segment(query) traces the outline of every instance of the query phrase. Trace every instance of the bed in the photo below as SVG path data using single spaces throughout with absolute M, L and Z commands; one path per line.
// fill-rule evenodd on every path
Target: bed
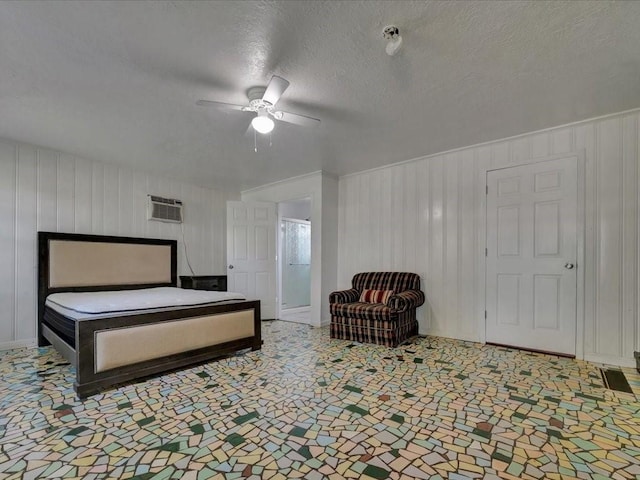
M 171 240 L 45 232 L 38 232 L 39 269 L 38 276 L 38 346 L 53 345 L 76 369 L 75 391 L 81 399 L 117 384 L 202 362 L 245 349 L 261 349 L 260 301 L 246 300 L 225 292 L 207 292 L 177 289 L 177 241 Z M 136 298 L 142 298 L 142 304 L 136 304 Z M 177 305 L 169 300 L 178 298 Z

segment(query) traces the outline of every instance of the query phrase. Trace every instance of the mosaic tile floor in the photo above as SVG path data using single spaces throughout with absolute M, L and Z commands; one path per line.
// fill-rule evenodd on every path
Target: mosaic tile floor
M 597 366 L 588 363 L 438 338 L 424 338 L 396 350 L 328 339 L 328 330 L 281 322 L 266 322 L 263 327 L 265 342 L 263 350 L 225 359 L 109 391 L 82 402 L 75 399 L 71 386 L 73 372 L 52 349 L 24 349 L 0 353 L 0 478 L 84 478 L 187 479 L 384 478 L 537 478 L 624 479 L 640 478 L 640 404 L 636 396 L 604 389 Z

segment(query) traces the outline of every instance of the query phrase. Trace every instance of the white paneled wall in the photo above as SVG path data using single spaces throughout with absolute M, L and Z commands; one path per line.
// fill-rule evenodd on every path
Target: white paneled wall
M 426 306 L 419 310 L 420 332 L 476 341 L 483 341 L 485 217 L 484 206 L 485 170 L 515 165 L 559 155 L 577 153 L 585 162 L 584 307 L 584 336 L 577 341 L 583 345 L 585 359 L 628 365 L 633 364 L 633 350 L 640 350 L 640 322 L 638 314 L 639 281 L 639 225 L 640 113 L 633 111 L 432 156 L 340 178 L 338 283 L 340 288 L 348 287 L 353 273 L 370 270 L 406 270 L 420 273 L 428 300 Z
M 38 147 L 0 140 L 0 349 L 31 343 L 36 336 L 36 288 L 37 268 L 36 231 L 51 231 L 178 239 L 178 274 L 190 274 L 185 259 L 180 225 L 146 220 L 146 194 L 182 199 L 184 203 L 184 232 L 191 264 L 197 274 L 226 274 L 226 200 L 236 200 L 240 196 L 185 184 L 112 165 L 88 161 Z

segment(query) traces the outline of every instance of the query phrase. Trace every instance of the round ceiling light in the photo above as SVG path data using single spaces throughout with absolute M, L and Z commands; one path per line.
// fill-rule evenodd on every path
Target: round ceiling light
M 263 110 L 264 111 L 259 111 L 257 116 L 252 120 L 251 124 L 254 129 L 259 133 L 264 134 L 270 133 L 274 128 L 274 121 L 269 117 L 267 112 Z

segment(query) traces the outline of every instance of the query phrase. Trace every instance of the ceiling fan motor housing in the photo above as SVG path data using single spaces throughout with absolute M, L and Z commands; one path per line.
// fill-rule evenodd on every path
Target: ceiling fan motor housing
M 250 102 L 256 100 L 262 100 L 263 97 L 266 91 L 266 87 L 256 86 L 252 87 L 247 90 L 247 96 Z
M 274 115 L 274 110 L 273 105 L 269 102 L 263 99 L 264 94 L 267 88 L 264 87 L 251 87 L 247 92 L 247 96 L 249 100 L 249 106 L 242 109 L 245 111 L 250 111 L 257 112 L 264 111 L 271 115 Z

